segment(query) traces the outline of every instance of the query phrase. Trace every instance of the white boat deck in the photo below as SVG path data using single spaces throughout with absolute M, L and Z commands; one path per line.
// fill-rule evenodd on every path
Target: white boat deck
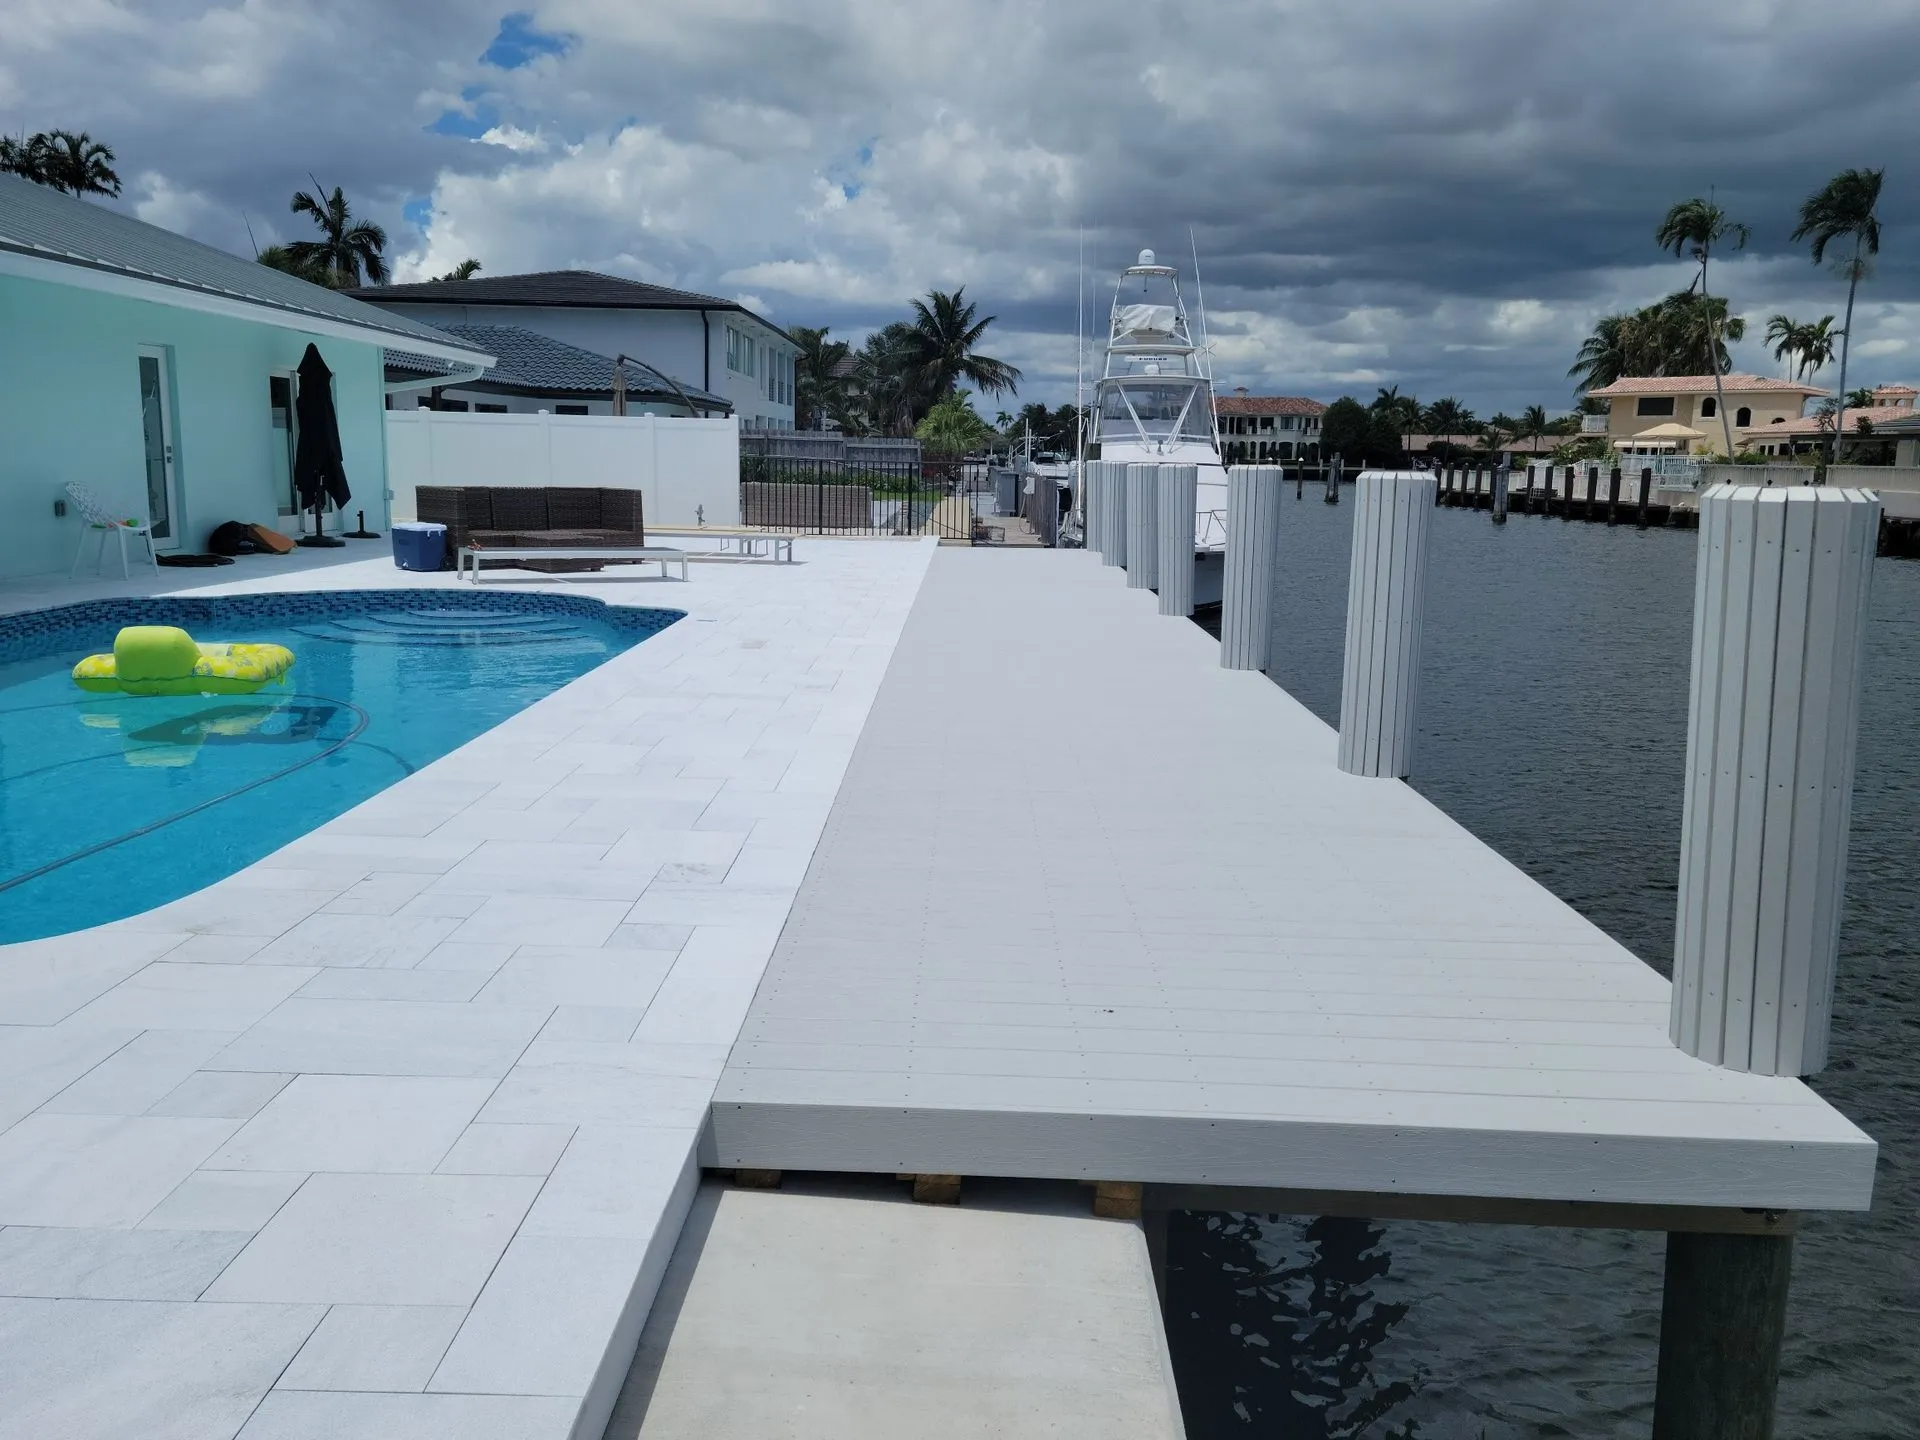
M 1799 1081 L 1734 1074 L 1686 1057 L 1668 1042 L 1668 982 L 1405 785 L 1339 773 L 1333 732 L 1261 675 L 1219 669 L 1217 645 L 1195 626 L 1156 615 L 1153 600 L 1089 554 L 942 550 L 935 558 L 713 1106 L 711 1165 L 1047 1177 L 1660 1206 L 1864 1209 L 1870 1196 L 1875 1145 Z

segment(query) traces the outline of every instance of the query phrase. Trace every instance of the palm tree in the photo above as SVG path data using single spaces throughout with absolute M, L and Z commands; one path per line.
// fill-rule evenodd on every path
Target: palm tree
M 1636 355 L 1638 319 L 1636 315 L 1614 314 L 1603 316 L 1595 323 L 1592 333 L 1582 343 L 1568 372 L 1581 392 L 1605 387 L 1640 370 Z
M 1748 226 L 1729 220 L 1724 210 L 1710 199 L 1695 197 L 1672 206 L 1657 229 L 1655 239 L 1663 250 L 1671 250 L 1677 258 L 1688 256 L 1699 264 L 1697 282 L 1699 298 L 1710 306 L 1708 283 L 1708 266 L 1713 245 L 1724 240 L 1736 251 L 1744 246 L 1751 234 Z M 1714 375 L 1717 413 L 1722 422 L 1728 460 L 1734 455 L 1730 418 L 1726 411 L 1719 347 L 1716 342 L 1713 313 L 1710 308 L 1706 311 L 1707 328 L 1705 352 Z
M 317 265 L 296 260 L 285 245 L 270 245 L 256 255 L 257 262 L 311 283 L 330 287 L 332 283 L 330 275 L 325 269 Z
M 459 281 L 469 279 L 482 269 L 482 263 L 476 258 L 469 257 L 461 262 L 453 269 L 437 277 L 437 281 Z
M 1774 358 L 1784 364 L 1790 356 L 1794 358 L 1794 378 L 1798 378 L 1801 366 L 1799 345 L 1804 331 L 1803 325 L 1783 313 L 1776 313 L 1769 318 L 1766 331 L 1766 342 L 1771 345 Z
M 1390 417 L 1395 426 L 1401 449 L 1407 456 L 1411 456 L 1410 437 L 1418 431 L 1425 411 L 1416 398 L 1410 395 L 1401 396 L 1396 385 L 1379 389 L 1371 409 Z
M 1552 432 L 1553 423 L 1542 406 L 1536 404 L 1527 407 L 1517 421 L 1516 438 L 1533 442 L 1530 447 L 1531 453 L 1538 455 L 1538 442 Z
M 996 316 L 975 319 L 977 306 L 964 300 L 964 286 L 948 294 L 931 289 L 926 299 L 912 301 L 913 317 L 910 326 L 911 348 L 918 387 L 930 404 L 950 396 L 963 377 L 990 395 L 1016 391 L 1022 373 L 1011 364 L 976 353 L 975 347 Z
M 1812 262 L 1822 264 L 1829 243 L 1852 238 L 1852 255 L 1837 266 L 1848 278 L 1848 297 L 1841 337 L 1841 357 L 1838 389 L 1842 397 L 1835 419 L 1833 461 L 1839 459 L 1839 437 L 1844 434 L 1845 394 L 1853 309 L 1858 282 L 1868 271 L 1870 258 L 1878 253 L 1881 229 L 1875 211 L 1882 186 L 1884 170 L 1845 169 L 1801 204 L 1799 223 L 1790 238 L 1795 241 L 1809 240 Z
M 1804 326 L 1798 352 L 1805 369 L 1807 377 L 1811 377 L 1833 359 L 1837 337 L 1833 327 L 1834 315 L 1826 315 L 1818 322 Z
M 792 326 L 788 331 L 796 343 L 797 351 L 794 362 L 796 428 L 817 429 L 822 418 L 832 416 L 837 419 L 846 407 L 846 381 L 840 370 L 851 354 L 847 342 L 827 340 L 829 327 Z
M 916 420 L 932 404 L 920 405 L 921 390 L 917 378 L 917 344 L 913 327 L 903 322 L 895 322 L 870 335 L 854 359 L 853 386 L 858 392 L 862 413 L 859 423 L 866 430 L 886 434 L 909 434 Z
M 1773 346 L 1773 355 L 1778 360 L 1794 359 L 1792 377 L 1799 380 L 1809 373 L 1815 373 L 1832 359 L 1835 338 L 1832 329 L 1833 315 L 1827 315 L 1817 322 L 1798 322 L 1783 314 L 1776 314 L 1769 318 L 1766 338 Z
M 36 133 L 18 140 L 0 137 L 0 172 L 10 172 L 56 190 L 77 196 L 96 194 L 112 197 L 121 194 L 121 182 L 112 167 L 115 152 L 103 143 L 94 141 L 88 133 L 59 130 Z
M 1471 415 L 1455 397 L 1444 397 L 1426 408 L 1422 420 L 1429 434 L 1441 435 L 1451 451 L 1453 437 L 1461 432 L 1471 421 Z
M 1876 398 L 1872 387 L 1858 387 L 1843 394 L 1844 405 L 1862 409 L 1873 408 L 1876 404 Z
M 369 221 L 355 221 L 340 186 L 327 196 L 316 181 L 315 192 L 296 191 L 289 205 L 293 213 L 310 215 L 323 234 L 322 240 L 289 242 L 284 250 L 295 263 L 325 274 L 334 288 L 358 288 L 364 281 L 377 285 L 386 283 L 390 273 L 383 254 L 388 240 L 382 227 Z

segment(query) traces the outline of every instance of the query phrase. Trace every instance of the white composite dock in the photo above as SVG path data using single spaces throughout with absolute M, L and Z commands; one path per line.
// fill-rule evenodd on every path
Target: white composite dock
M 1875 1144 L 1798 1080 L 1740 1075 L 1685 1056 L 1668 1040 L 1668 982 L 1401 782 L 1341 774 L 1332 731 L 1260 674 L 1221 670 L 1216 643 L 1087 554 L 942 550 L 934 560 L 717 1096 L 705 1160 L 719 1166 L 1062 1177 L 1280 1190 L 1716 1208 L 1865 1208 L 1870 1198 Z

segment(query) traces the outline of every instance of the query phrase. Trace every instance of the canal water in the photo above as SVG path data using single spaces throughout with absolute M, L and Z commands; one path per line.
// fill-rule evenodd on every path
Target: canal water
M 1646 1436 L 1652 1415 L 1663 1249 L 1659 1234 L 1191 1214 L 1174 1216 L 1169 1238 L 1167 1328 L 1190 1436 L 1442 1440 Z M 1671 969 L 1696 534 L 1516 515 L 1501 529 L 1484 514 L 1435 512 L 1414 787 L 1661 971 Z M 1920 562 L 1881 559 L 1876 565 L 1831 1066 L 1811 1084 L 1881 1144 L 1872 1212 L 1809 1217 L 1797 1242 L 1777 1434 L 1797 1440 L 1891 1440 L 1920 1433 L 1920 817 Z M 1353 492 L 1338 507 L 1286 498 L 1272 679 L 1336 725 Z

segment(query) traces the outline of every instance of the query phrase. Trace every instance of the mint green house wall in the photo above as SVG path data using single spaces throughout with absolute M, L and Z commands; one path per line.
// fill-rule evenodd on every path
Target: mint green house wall
M 387 519 L 382 350 L 377 344 L 311 336 L 281 325 L 235 319 L 72 287 L 0 275 L 0 577 L 67 571 L 81 532 L 77 516 L 55 517 L 54 504 L 67 480 L 79 480 L 129 516 L 146 514 L 139 362 L 141 345 L 168 349 L 174 395 L 175 464 L 181 501 L 180 548 L 203 551 L 211 528 L 229 518 L 294 532 L 274 448 L 285 449 L 284 435 L 273 428 L 268 378 L 295 368 L 309 341 L 316 344 L 333 372 L 344 464 L 353 495 L 343 528 L 353 528 L 353 511 L 364 508 L 369 526 L 384 531 Z M 109 549 L 109 569 L 117 575 L 117 549 Z

